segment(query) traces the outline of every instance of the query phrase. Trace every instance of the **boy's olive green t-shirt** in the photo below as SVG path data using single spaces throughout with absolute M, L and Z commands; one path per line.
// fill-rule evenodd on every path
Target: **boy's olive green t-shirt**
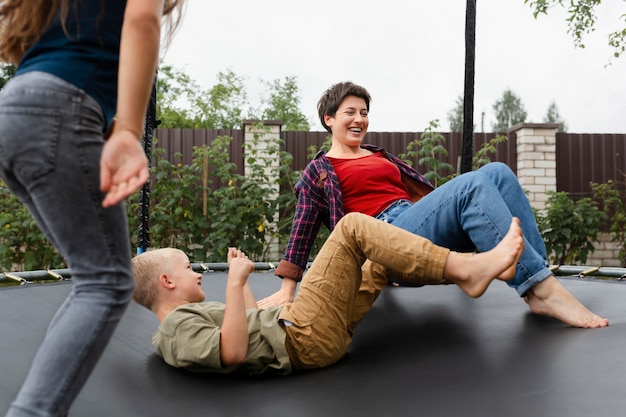
M 220 328 L 223 321 L 225 304 L 217 302 L 189 303 L 180 306 L 168 314 L 152 337 L 152 342 L 157 352 L 169 365 L 197 372 L 213 372 L 220 373 L 241 372 L 253 374 L 259 374 L 269 371 L 281 374 L 289 374 L 292 369 L 285 345 L 285 333 L 279 322 L 280 307 L 270 308 L 262 310 L 256 309 L 247 310 L 247 317 L 249 336 L 248 354 L 243 364 L 236 366 L 222 367 L 220 359 Z

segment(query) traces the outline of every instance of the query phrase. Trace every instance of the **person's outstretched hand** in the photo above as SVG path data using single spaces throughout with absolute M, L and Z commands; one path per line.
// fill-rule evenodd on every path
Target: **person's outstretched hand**
M 129 130 L 121 130 L 112 134 L 105 144 L 102 153 L 100 165 L 100 190 L 106 194 L 102 202 L 103 207 L 113 206 L 135 192 L 146 183 L 149 177 L 148 161 L 144 150 L 136 136 Z

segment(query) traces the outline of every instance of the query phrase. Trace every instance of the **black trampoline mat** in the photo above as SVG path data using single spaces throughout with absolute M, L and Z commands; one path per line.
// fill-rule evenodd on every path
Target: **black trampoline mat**
M 564 285 L 589 308 L 610 320 L 609 328 L 591 330 L 571 328 L 556 320 L 531 314 L 523 300 L 503 283 L 496 281 L 480 299 L 470 299 L 454 286 L 411 288 L 387 288 L 359 327 L 348 355 L 333 367 L 285 376 L 243 377 L 193 373 L 169 367 L 154 353 L 150 341 L 158 322 L 150 312 L 132 302 L 94 372 L 72 408 L 70 416 L 104 417 L 227 416 L 237 417 L 328 416 L 374 416 L 587 417 L 624 415 L 626 408 L 626 369 L 623 351 L 626 347 L 626 285 L 616 282 L 560 278 Z M 71 288 L 69 283 L 24 286 L 0 290 L 0 412 L 4 412 L 19 388 L 50 319 Z M 250 282 L 258 298 L 270 294 L 280 287 L 280 280 L 270 273 L 257 272 L 251 276 Z M 205 273 L 203 283 L 208 299 L 223 301 L 226 272 Z

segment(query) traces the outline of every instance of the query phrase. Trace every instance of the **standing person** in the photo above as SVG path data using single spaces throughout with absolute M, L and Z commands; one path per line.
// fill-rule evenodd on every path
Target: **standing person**
M 321 123 L 332 136 L 331 149 L 326 153 L 321 150 L 307 166 L 295 188 L 297 204 L 291 232 L 284 256 L 275 273 L 283 279 L 280 291 L 258 302 L 260 306 L 279 305 L 291 300 L 322 222 L 331 230 L 345 214 L 351 212 L 361 212 L 391 223 L 430 240 L 435 244 L 461 252 L 487 251 L 493 248 L 504 236 L 513 217 L 520 218 L 526 242 L 525 249 L 518 266 L 515 278 L 509 283 L 528 304 L 532 312 L 553 317 L 575 327 L 594 328 L 608 326 L 608 320 L 592 313 L 583 305 L 556 279 L 548 268 L 546 248 L 538 229 L 531 206 L 514 173 L 503 163 L 490 163 L 476 171 L 464 174 L 435 189 L 421 174 L 398 158 L 375 146 L 363 144 L 369 123 L 370 93 L 363 87 L 346 81 L 331 86 L 318 101 L 318 113 Z
M 224 303 L 206 300 L 201 284 L 202 275 L 193 271 L 188 258 L 181 250 L 165 248 L 142 253 L 133 259 L 136 284 L 134 300 L 155 313 L 160 323 L 152 339 L 156 352 L 171 366 L 202 372 L 230 373 L 235 371 L 258 374 L 270 371 L 284 375 L 296 370 L 314 369 L 331 365 L 343 357 L 349 348 L 358 319 L 353 317 L 368 309 L 358 305 L 365 300 L 357 296 L 361 280 L 361 266 L 367 260 L 396 270 L 408 278 L 431 277 L 437 280 L 445 279 L 456 284 L 472 297 L 480 297 L 494 279 L 508 280 L 514 276 L 516 263 L 523 250 L 524 241 L 518 219 L 513 219 L 505 236 L 493 250 L 473 256 L 466 256 L 432 244 L 428 240 L 360 213 L 351 213 L 339 221 L 310 268 L 294 301 L 283 306 L 258 309 L 248 282 L 249 275 L 254 269 L 254 264 L 239 250 L 229 247 L 228 258 L 229 269 Z M 385 277 L 378 285 L 387 285 Z
M 5 416 L 65 416 L 95 366 L 131 299 L 134 282 L 131 263 L 131 250 L 125 208 L 122 200 L 142 186 L 150 176 L 147 159 L 140 142 L 144 118 L 158 60 L 162 17 L 167 14 L 171 35 L 181 16 L 183 0 L 8 0 L 0 3 L 0 60 L 17 63 L 16 75 L 0 92 L 0 176 L 30 211 L 41 229 L 65 259 L 72 273 L 72 290 L 52 320 L 24 382 Z

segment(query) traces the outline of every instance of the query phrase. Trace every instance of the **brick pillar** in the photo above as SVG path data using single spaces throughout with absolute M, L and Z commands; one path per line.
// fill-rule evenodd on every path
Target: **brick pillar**
M 278 197 L 280 190 L 278 174 L 278 167 L 280 163 L 278 153 L 273 150 L 277 147 L 280 147 L 280 137 L 282 122 L 277 120 L 245 120 L 242 122 L 244 130 L 244 174 L 247 176 L 251 174 L 251 169 L 250 162 L 255 162 L 264 166 L 264 174 L 267 179 L 268 185 L 268 190 L 267 199 L 275 199 Z M 270 246 L 266 253 L 267 261 L 279 260 L 282 256 L 277 239 L 273 238 L 271 231 L 276 230 L 278 219 L 278 212 L 276 214 L 273 222 L 266 227 L 266 244 Z M 252 151 L 258 160 L 249 161 L 249 156 Z
M 517 176 L 523 189 L 527 191 L 531 206 L 539 210 L 544 209 L 548 198 L 547 191 L 557 191 L 556 170 L 556 133 L 559 125 L 555 123 L 520 123 L 510 128 L 508 132 L 516 133 L 517 153 Z

